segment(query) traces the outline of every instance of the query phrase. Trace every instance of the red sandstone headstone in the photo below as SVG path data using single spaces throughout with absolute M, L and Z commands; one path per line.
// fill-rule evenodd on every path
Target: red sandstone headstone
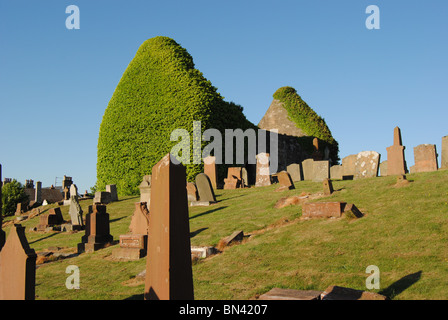
M 6 242 L 0 254 L 0 300 L 35 300 L 35 283 L 36 261 L 37 256 L 34 250 L 30 248 L 25 235 L 25 228 L 20 225 L 13 225 L 9 234 Z
M 332 217 L 337 218 L 341 217 L 346 203 L 342 202 L 321 202 L 319 203 L 304 203 L 302 206 L 302 217 L 307 218 L 330 218 Z
M 228 173 L 227 178 L 224 179 L 224 189 L 234 189 L 238 188 L 242 186 L 242 168 L 240 167 L 231 167 L 229 168 L 228 169 Z
M 136 202 L 135 205 L 135 209 L 133 215 L 131 219 L 131 223 L 129 227 L 130 232 L 133 234 L 144 234 L 144 235 L 148 234 L 149 212 L 148 208 L 147 207 L 146 202 Z
M 216 190 L 217 188 L 217 174 L 216 157 L 212 156 L 207 156 L 209 157 L 204 158 L 204 172 L 210 179 L 213 189 Z
M 95 251 L 105 247 L 113 242 L 113 237 L 110 233 L 109 215 L 106 211 L 106 205 L 94 204 L 92 207 L 92 212 L 88 211 L 90 212 L 86 215 L 86 220 L 85 235 L 81 239 L 82 242 L 78 244 L 78 253 L 87 252 L 87 253 Z
M 150 211 L 149 232 L 146 269 L 145 290 L 144 298 L 148 300 L 194 300 L 193 280 L 191 260 L 191 250 L 188 206 L 186 190 L 186 168 L 181 164 L 174 164 L 171 160 L 172 155 L 168 154 L 152 168 L 152 182 Z
M 269 163 L 269 153 L 261 153 L 256 156 L 257 161 L 256 168 L 256 180 L 255 187 L 267 186 L 271 185 L 271 181 Z
M 414 148 L 414 157 L 415 165 L 411 167 L 411 173 L 422 172 L 429 172 L 438 170 L 436 147 L 434 144 L 421 144 Z
M 199 199 L 198 192 L 195 184 L 191 182 L 188 182 L 186 187 L 187 191 L 187 195 L 188 201 L 193 202 L 198 201 Z
M 406 166 L 404 154 L 405 147 L 402 145 L 401 132 L 399 127 L 394 127 L 394 144 L 387 148 L 387 160 L 388 162 L 387 175 L 398 175 L 406 173 Z
M 323 185 L 324 195 L 328 195 L 327 196 L 331 195 L 334 191 L 333 187 L 332 182 L 330 179 L 326 179 L 323 181 Z
M 292 179 L 290 175 L 287 171 L 282 171 L 277 174 L 277 176 L 280 186 L 280 188 L 276 190 L 290 190 L 295 189 Z

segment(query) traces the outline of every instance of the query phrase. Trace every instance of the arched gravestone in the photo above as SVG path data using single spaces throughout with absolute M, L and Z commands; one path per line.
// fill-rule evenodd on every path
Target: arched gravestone
M 191 251 L 189 219 L 186 183 L 186 168 L 181 164 L 173 164 L 169 153 L 152 168 L 152 181 L 147 253 L 145 288 L 144 300 L 192 300 L 194 297 L 192 267 L 191 262 Z
M 3 248 L 0 254 L 0 300 L 35 300 L 35 286 L 36 254 L 34 250 L 30 248 L 25 235 L 25 228 L 20 225 L 13 225 Z
M 196 186 L 198 190 L 199 200 L 199 201 L 204 202 L 216 202 L 216 198 L 213 189 L 211 182 L 208 176 L 204 173 L 201 173 L 196 176 Z

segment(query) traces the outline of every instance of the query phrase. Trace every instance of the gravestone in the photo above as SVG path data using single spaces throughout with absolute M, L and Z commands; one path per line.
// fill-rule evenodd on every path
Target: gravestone
M 377 177 L 378 175 L 380 160 L 380 153 L 373 151 L 365 151 L 358 153 L 356 158 L 355 165 L 355 170 L 354 179 L 366 178 Z
M 110 192 L 111 202 L 119 201 L 118 200 L 117 188 L 115 184 L 110 184 L 112 185 L 106 185 L 106 192 Z
M 230 245 L 235 243 L 240 242 L 244 239 L 244 232 L 241 230 L 240 230 L 233 232 L 231 235 L 222 239 L 218 242 L 217 249 L 221 251 L 222 250 L 226 247 Z
M 69 177 L 64 175 L 62 182 L 62 189 L 64 190 L 66 187 L 69 191 L 70 189 L 71 184 L 72 186 L 73 180 L 72 182 L 72 177 Z
M 39 204 L 43 203 L 42 202 L 42 183 L 39 181 L 36 182 L 35 195 L 35 202 Z
M 212 156 L 207 156 L 209 157 L 204 158 L 204 172 L 209 178 L 211 182 L 213 189 L 216 190 L 217 188 L 217 172 L 216 157 Z
M 259 153 L 256 157 L 257 161 L 256 168 L 256 180 L 255 187 L 259 187 L 272 185 L 271 184 L 271 180 L 269 164 L 269 157 L 270 157 L 269 153 Z
M 323 181 L 323 185 L 324 195 L 328 195 L 327 196 L 331 195 L 334 191 L 333 187 L 332 182 L 330 179 L 326 179 Z
M 0 253 L 0 300 L 35 300 L 35 286 L 36 260 L 37 256 L 34 250 L 30 248 L 25 235 L 25 228 L 20 225 L 14 224 L 11 229 L 5 244 Z
M 244 166 L 241 170 L 241 184 L 243 188 L 245 188 L 249 186 L 248 173 L 248 171 Z
M 189 202 L 194 202 L 199 201 L 199 198 L 197 189 L 195 184 L 190 182 L 188 182 L 187 185 L 187 197 Z
M 102 204 L 106 205 L 112 202 L 111 193 L 106 191 L 96 191 L 95 194 L 93 202 L 95 204 Z
M 186 168 L 181 164 L 174 164 L 171 160 L 172 155 L 168 154 L 152 168 L 152 178 L 151 199 L 149 223 L 146 268 L 145 290 L 144 295 L 145 300 L 194 300 L 189 220 L 188 206 L 186 190 Z M 206 178 L 211 187 L 211 182 L 205 174 Z
M 441 169 L 448 169 L 448 136 L 444 136 L 443 138 L 442 136 L 442 142 L 441 144 L 442 146 L 441 151 L 442 149 L 441 156 Z
M 63 200 L 69 200 L 70 198 L 70 192 L 68 187 L 64 187 L 63 192 L 64 193 Z
M 78 197 L 77 188 L 75 184 L 70 185 L 70 203 L 69 214 L 71 219 L 71 223 L 73 227 L 77 228 L 81 228 L 83 226 L 83 222 L 82 215 L 83 211 L 79 203 Z
M 319 147 L 319 139 L 315 137 L 313 140 L 313 151 L 312 156 L 313 160 L 318 161 L 320 161 L 324 159 L 324 156 L 322 152 Z
M 282 171 L 277 174 L 277 175 L 280 186 L 280 188 L 275 191 L 284 190 L 290 190 L 295 189 L 292 179 L 290 175 L 287 171 Z
M 312 159 L 307 159 L 301 162 L 303 163 L 301 164 L 303 173 L 303 180 L 308 181 L 312 181 L 314 176 L 314 160 Z
M 287 166 L 287 171 L 290 175 L 293 182 L 302 181 L 303 179 L 302 180 L 301 164 L 297 163 L 294 163 Z
M 2 166 L 0 163 L 0 249 L 1 251 L 5 243 L 5 233 L 2 229 L 2 218 L 3 220 L 2 213 L 2 182 L 1 184 L 2 178 Z
M 309 203 L 310 202 L 302 204 L 302 217 L 307 218 L 337 218 L 341 217 L 346 203 L 342 202 L 329 202 Z
M 356 169 L 355 164 L 357 158 L 357 154 L 352 154 L 342 159 L 343 173 L 343 180 L 353 179 L 354 178 Z
M 88 253 L 96 251 L 105 247 L 113 243 L 113 237 L 110 233 L 109 215 L 106 211 L 106 206 L 101 204 L 94 204 L 89 208 L 89 212 L 86 216 L 85 235 L 81 239 L 81 243 L 78 244 L 78 253 L 82 253 L 84 252 Z
M 320 182 L 324 180 L 329 178 L 330 174 L 330 168 L 329 161 L 327 160 L 322 160 L 320 161 L 314 161 L 313 166 L 313 176 L 312 180 L 316 182 Z
M 394 142 L 392 146 L 386 148 L 387 150 L 388 171 L 388 175 L 395 175 L 406 174 L 407 168 L 406 170 L 406 165 L 404 153 L 405 147 L 402 145 L 401 132 L 399 127 L 394 127 Z
M 433 144 L 422 144 L 414 147 L 414 159 L 415 165 L 410 168 L 410 172 L 412 173 L 437 171 L 438 169 L 437 157 L 436 146 Z
M 201 173 L 196 176 L 196 186 L 198 190 L 199 200 L 201 202 L 207 202 L 212 203 L 216 202 L 216 200 L 212 185 L 210 180 L 208 176 L 204 173 Z
M 56 225 L 60 225 L 64 222 L 63 217 L 61 211 L 59 207 L 55 208 L 49 209 L 49 213 L 44 215 L 40 215 L 39 218 L 39 224 L 36 229 L 38 230 L 36 231 L 45 231 L 48 229 L 46 228 L 51 228 Z
M 224 179 L 224 189 L 235 189 L 241 187 L 242 181 L 242 168 L 240 167 L 229 167 L 228 169 L 228 173 L 227 178 Z
M 136 202 L 134 211 L 129 228 L 130 233 L 119 236 L 119 248 L 114 249 L 112 252 L 112 256 L 117 259 L 136 260 L 146 256 L 147 252 L 149 214 L 149 210 L 147 209 L 146 202 Z
M 22 207 L 22 203 L 17 203 L 15 214 L 15 216 L 21 216 L 23 212 Z
M 383 177 L 387 176 L 387 160 L 386 160 L 380 163 L 380 176 L 384 176 Z
M 330 179 L 337 180 L 342 180 L 343 178 L 343 166 L 341 165 L 334 165 L 330 167 Z
M 139 186 L 140 194 L 140 202 L 146 202 L 148 207 L 149 207 L 150 203 L 151 182 L 151 175 L 145 175 L 143 178 L 143 179 Z

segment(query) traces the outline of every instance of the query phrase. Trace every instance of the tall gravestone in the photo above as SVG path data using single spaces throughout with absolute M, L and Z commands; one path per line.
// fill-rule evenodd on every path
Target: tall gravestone
M 426 172 L 437 171 L 438 169 L 437 157 L 436 146 L 433 144 L 422 144 L 414 147 L 414 159 L 415 165 L 410 168 L 410 173 L 422 172 Z
M 35 300 L 35 284 L 36 262 L 37 255 L 34 250 L 30 248 L 25 235 L 25 227 L 16 224 L 12 226 L 5 244 L 0 253 L 0 300 Z
M 386 148 L 387 150 L 387 158 L 388 164 L 387 175 L 401 175 L 406 173 L 406 165 L 404 153 L 405 148 L 402 144 L 401 132 L 399 127 L 394 127 L 394 142 L 392 146 Z
M 41 204 L 42 204 L 42 183 L 39 181 L 36 182 L 35 195 L 35 202 Z
M 294 163 L 287 166 L 287 171 L 290 175 L 293 181 L 293 182 L 302 181 L 302 177 L 301 164 L 297 163 Z
M 441 169 L 448 169 L 448 136 L 443 136 L 442 139 L 441 165 Z
M 1 184 L 2 178 L 2 167 L 0 163 L 0 249 L 1 251 L 5 243 L 5 233 L 2 229 L 2 190 L 2 182 Z
M 194 300 L 193 280 L 191 260 L 191 250 L 188 205 L 186 190 L 186 168 L 181 164 L 174 164 L 171 160 L 172 155 L 168 154 L 153 167 L 149 224 L 149 231 L 146 270 L 145 288 L 144 299 L 149 300 Z
M 94 204 L 90 212 L 86 215 L 86 219 L 85 234 L 81 239 L 81 243 L 78 244 L 78 253 L 87 252 L 93 252 L 113 243 L 113 237 L 110 233 L 109 215 L 106 211 L 106 205 Z
M 207 156 L 209 157 L 204 158 L 204 172 L 210 179 L 213 189 L 216 190 L 217 188 L 217 172 L 216 157 L 212 156 Z
M 303 174 L 303 180 L 308 181 L 309 181 L 313 180 L 314 174 L 314 160 L 312 159 L 306 159 L 301 163 Z
M 269 164 L 269 153 L 259 153 L 256 157 L 257 162 L 256 167 L 256 180 L 255 187 L 259 187 L 272 185 L 271 184 L 271 180 Z
M 204 173 L 201 173 L 196 176 L 196 185 L 198 192 L 199 197 L 199 201 L 204 202 L 208 202 L 212 203 L 216 202 L 216 198 L 213 189 L 211 182 L 208 176 Z
M 71 220 L 71 224 L 76 228 L 75 226 L 81 227 L 84 225 L 83 222 L 82 215 L 83 211 L 79 203 L 78 197 L 77 186 L 73 183 L 70 187 L 70 204 L 69 213 Z

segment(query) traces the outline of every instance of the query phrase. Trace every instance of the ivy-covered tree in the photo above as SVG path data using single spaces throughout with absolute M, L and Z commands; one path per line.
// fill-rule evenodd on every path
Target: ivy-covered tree
M 160 36 L 145 41 L 140 47 L 124 73 L 105 111 L 100 128 L 98 143 L 97 166 L 97 179 L 96 190 L 104 190 L 106 184 L 116 184 L 119 193 L 123 195 L 138 193 L 138 187 L 144 175 L 150 174 L 153 166 L 179 142 L 169 140 L 171 132 L 176 129 L 185 129 L 192 135 L 194 121 L 201 121 L 202 132 L 209 128 L 215 128 L 224 133 L 224 129 L 241 128 L 257 128 L 246 119 L 240 106 L 226 101 L 199 70 L 195 69 L 192 57 L 187 51 L 172 39 Z M 192 181 L 203 169 L 203 164 L 189 164 L 187 168 L 187 180 Z
M 14 179 L 12 181 L 6 184 L 2 188 L 2 212 L 3 216 L 7 216 L 12 215 L 15 213 L 18 203 L 23 203 L 28 201 L 28 195 L 26 195 L 24 187 L 21 183 Z

